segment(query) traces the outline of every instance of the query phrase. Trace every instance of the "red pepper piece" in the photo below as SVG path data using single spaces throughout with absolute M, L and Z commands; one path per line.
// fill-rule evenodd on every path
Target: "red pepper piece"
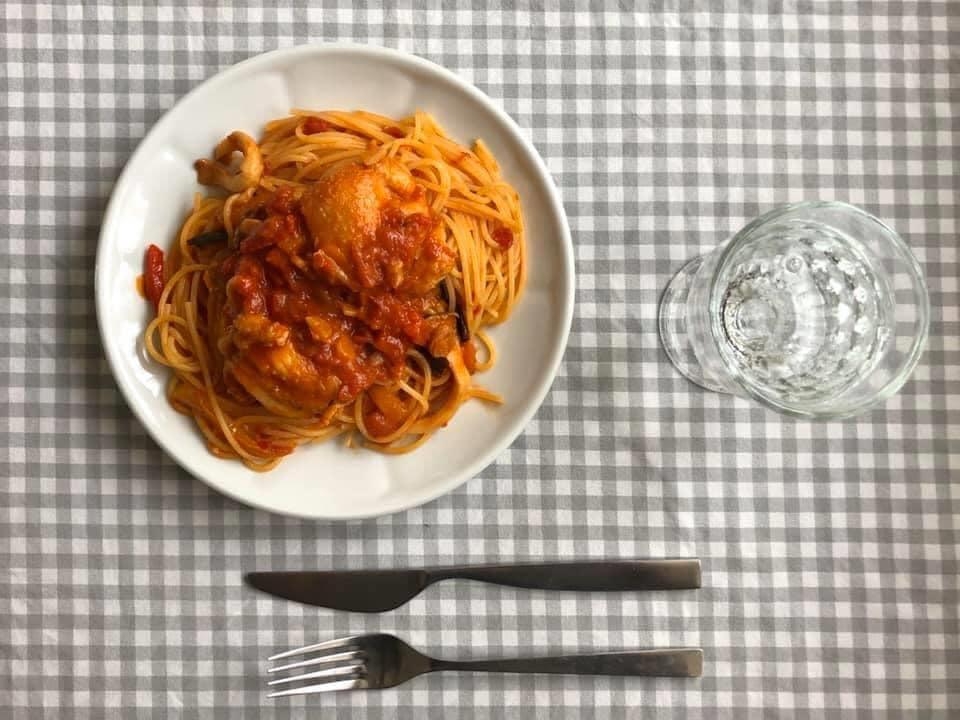
M 144 271 L 143 278 L 144 292 L 148 301 L 154 306 L 155 311 L 159 312 L 159 305 L 164 286 L 164 273 L 163 266 L 164 262 L 163 251 L 155 245 L 151 244 L 146 251 L 144 261 Z

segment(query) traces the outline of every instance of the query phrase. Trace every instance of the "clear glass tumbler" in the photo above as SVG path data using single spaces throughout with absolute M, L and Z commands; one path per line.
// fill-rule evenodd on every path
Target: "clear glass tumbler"
M 751 397 L 780 412 L 810 418 L 828 419 L 855 415 L 890 397 L 903 386 L 918 362 L 926 342 L 929 320 L 929 297 L 921 268 L 905 242 L 883 222 L 858 208 L 839 202 L 805 202 L 779 207 L 752 221 L 721 247 L 688 262 L 671 281 L 661 299 L 659 314 L 660 337 L 668 355 L 681 374 L 707 389 Z

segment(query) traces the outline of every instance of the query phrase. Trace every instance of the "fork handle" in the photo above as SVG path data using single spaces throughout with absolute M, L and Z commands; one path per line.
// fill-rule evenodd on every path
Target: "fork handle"
M 687 648 L 665 648 L 634 651 L 521 659 L 501 659 L 466 661 L 450 661 L 431 659 L 429 672 L 449 670 L 512 673 L 531 673 L 630 676 L 699 677 L 702 672 L 703 654 L 701 649 Z

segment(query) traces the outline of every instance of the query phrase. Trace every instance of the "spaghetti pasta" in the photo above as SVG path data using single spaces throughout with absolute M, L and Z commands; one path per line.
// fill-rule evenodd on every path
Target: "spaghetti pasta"
M 255 470 L 269 470 L 299 445 L 345 435 L 346 441 L 394 454 L 418 448 L 470 398 L 497 403 L 502 399 L 474 384 L 472 376 L 496 363 L 496 350 L 483 328 L 506 320 L 520 297 L 527 276 L 523 224 L 518 194 L 503 178 L 491 152 L 479 139 L 470 149 L 453 142 L 430 115 L 420 112 L 398 121 L 368 112 L 297 111 L 267 124 L 259 143 L 238 130 L 219 143 L 212 158 L 196 161 L 198 181 L 215 189 L 197 196 L 173 246 L 165 255 L 153 245 L 146 254 L 142 285 L 157 313 L 145 330 L 145 348 L 152 358 L 171 369 L 167 398 L 177 411 L 193 417 L 214 455 L 239 459 Z

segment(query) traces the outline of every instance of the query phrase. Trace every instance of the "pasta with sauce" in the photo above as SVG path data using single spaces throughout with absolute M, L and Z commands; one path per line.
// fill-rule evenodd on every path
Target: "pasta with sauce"
M 145 348 L 153 358 L 172 370 L 167 396 L 175 409 L 194 418 L 213 454 L 239 459 L 255 470 L 269 470 L 299 445 L 345 434 L 348 442 L 392 453 L 414 450 L 450 420 L 462 404 L 472 398 L 497 403 L 502 399 L 474 384 L 472 376 L 495 363 L 496 352 L 483 328 L 506 320 L 522 292 L 527 266 L 518 193 L 503 180 L 494 157 L 479 139 L 469 150 L 450 139 L 431 116 L 422 112 L 398 121 L 366 112 L 297 112 L 267 124 L 260 142 L 237 130 L 221 140 L 211 158 L 196 161 L 197 181 L 214 189 L 210 195 L 198 194 L 173 246 L 166 254 L 154 245 L 147 249 L 142 286 L 156 313 L 145 331 Z

